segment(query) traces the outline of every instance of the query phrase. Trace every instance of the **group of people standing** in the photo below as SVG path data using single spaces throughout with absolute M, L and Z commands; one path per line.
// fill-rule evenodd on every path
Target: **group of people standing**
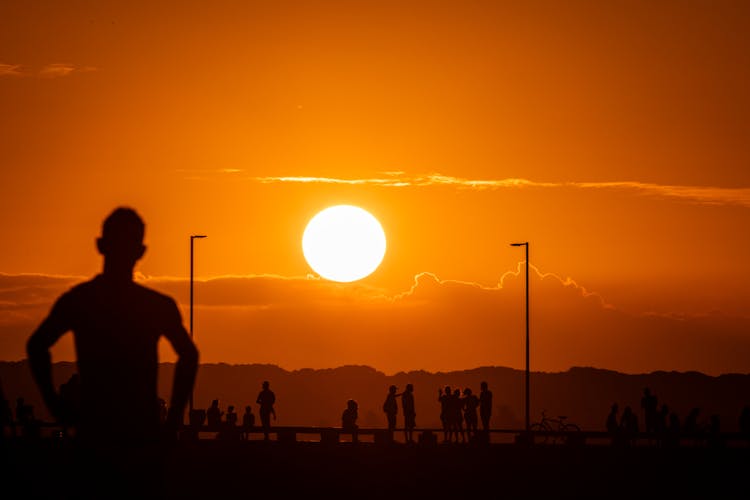
M 477 436 L 478 432 L 478 422 L 477 409 L 481 419 L 483 432 L 487 432 L 492 411 L 492 393 L 488 388 L 487 382 L 481 382 L 479 398 L 468 387 L 463 390 L 456 388 L 452 391 L 450 386 L 446 386 L 443 390 L 438 390 L 438 401 L 442 407 L 440 416 L 444 434 L 444 442 L 459 442 L 459 435 L 462 443 Z
M 391 384 L 382 408 L 386 415 L 387 419 L 388 431 L 392 434 L 396 427 L 396 421 L 398 410 L 397 397 L 401 397 L 402 401 L 402 410 L 404 417 L 404 427 L 405 439 L 407 443 L 413 443 L 413 431 L 416 426 L 416 416 L 413 385 L 409 383 L 403 392 L 397 393 L 397 386 Z
M 481 418 L 483 432 L 488 432 L 492 409 L 492 393 L 488 388 L 487 382 L 481 382 L 479 397 L 469 388 L 451 390 L 450 386 L 438 390 L 438 401 L 441 406 L 440 417 L 444 433 L 444 442 L 465 442 L 477 436 L 479 432 L 478 425 Z M 387 419 L 387 427 L 391 436 L 395 429 L 398 411 L 398 405 L 397 398 L 401 398 L 402 411 L 404 419 L 405 442 L 414 443 L 413 432 L 416 426 L 416 416 L 414 394 L 414 388 L 412 384 L 407 384 L 404 391 L 399 394 L 397 386 L 391 385 L 382 407 Z M 356 402 L 353 410 L 349 406 L 342 416 L 342 423 L 345 428 L 351 421 L 351 416 L 356 409 Z

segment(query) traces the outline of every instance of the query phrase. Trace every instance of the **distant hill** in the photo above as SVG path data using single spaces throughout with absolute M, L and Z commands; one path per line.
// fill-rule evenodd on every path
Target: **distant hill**
M 257 414 L 257 406 L 254 402 L 263 380 L 269 380 L 277 396 L 278 424 L 283 425 L 340 425 L 340 416 L 348 398 L 357 399 L 360 407 L 360 426 L 385 426 L 385 419 L 381 407 L 389 385 L 394 384 L 402 390 L 407 383 L 414 383 L 417 409 L 417 424 L 421 427 L 439 427 L 438 389 L 447 385 L 479 391 L 480 382 L 486 380 L 494 394 L 493 428 L 520 428 L 523 424 L 524 371 L 502 367 L 483 367 L 460 371 L 431 373 L 423 371 L 403 372 L 390 376 L 366 366 L 345 366 L 329 369 L 307 369 L 288 371 L 273 365 L 252 364 L 248 365 L 206 364 L 200 367 L 195 394 L 195 407 L 206 407 L 212 399 L 219 399 L 222 408 L 233 404 L 241 414 L 245 405 L 251 404 Z M 564 415 L 585 429 L 596 430 L 602 429 L 611 404 L 616 401 L 622 410 L 628 404 L 642 417 L 640 399 L 644 387 L 650 387 L 659 399 L 659 404 L 665 403 L 682 418 L 696 405 L 705 421 L 713 414 L 721 416 L 722 430 L 731 431 L 737 429 L 737 420 L 742 407 L 750 404 L 750 374 L 728 374 L 715 377 L 695 372 L 656 372 L 634 375 L 599 369 L 574 367 L 564 373 L 531 373 L 531 420 L 536 421 L 544 408 L 549 416 Z M 0 362 L 0 382 L 7 398 L 15 407 L 15 399 L 21 396 L 34 406 L 37 417 L 48 419 L 26 361 Z M 168 401 L 174 364 L 160 364 L 159 392 Z M 54 365 L 55 383 L 63 383 L 75 370 L 74 363 L 62 362 Z

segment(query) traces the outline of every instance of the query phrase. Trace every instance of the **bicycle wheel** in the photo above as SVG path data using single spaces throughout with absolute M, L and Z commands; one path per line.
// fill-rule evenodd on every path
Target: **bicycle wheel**
M 538 442 L 543 443 L 547 443 L 549 439 L 549 435 L 545 434 L 539 435 L 537 437 L 533 437 L 535 433 L 544 433 L 549 431 L 549 427 L 545 424 L 541 423 L 535 423 L 530 426 L 530 430 L 532 434 L 532 443 Z

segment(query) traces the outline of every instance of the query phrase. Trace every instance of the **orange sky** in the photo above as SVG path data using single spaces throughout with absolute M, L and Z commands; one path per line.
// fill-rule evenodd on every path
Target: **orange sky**
M 22 359 L 24 340 L 64 287 L 97 273 L 102 264 L 93 244 L 103 218 L 118 204 L 134 206 L 146 219 L 149 250 L 137 270 L 154 286 L 185 299 L 189 233 L 206 233 L 210 238 L 197 242 L 196 332 L 204 361 L 268 362 L 291 368 L 366 363 L 383 370 L 468 368 L 486 363 L 522 367 L 523 293 L 515 271 L 523 253 L 509 242 L 531 240 L 532 263 L 549 277 L 532 282 L 532 368 L 551 371 L 582 364 L 631 372 L 657 369 L 750 372 L 750 231 L 750 5 L 745 2 L 382 2 L 214 2 L 200 6 L 178 2 L 3 2 L 0 6 L 0 194 L 0 359 Z M 305 224 L 318 210 L 341 202 L 363 206 L 382 222 L 389 242 L 384 264 L 371 276 L 347 287 L 310 280 L 300 241 Z M 72 356 L 63 344 L 55 359 Z

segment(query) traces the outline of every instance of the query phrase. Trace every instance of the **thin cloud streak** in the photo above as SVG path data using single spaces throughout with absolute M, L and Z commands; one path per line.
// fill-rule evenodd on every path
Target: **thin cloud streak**
M 37 71 L 28 70 L 17 64 L 8 64 L 0 63 L 0 77 L 4 76 L 17 77 L 35 77 L 47 79 L 51 79 L 65 77 L 69 76 L 75 73 L 87 73 L 97 71 L 97 68 L 90 66 L 79 66 L 67 63 L 54 63 L 46 64 Z
M 9 76 L 13 77 L 24 76 L 25 74 L 22 69 L 20 65 L 6 64 L 0 63 L 0 76 Z
M 666 198 L 676 198 L 708 205 L 735 205 L 750 208 L 750 188 L 726 188 L 710 186 L 696 186 L 666 185 L 633 181 L 593 182 L 542 182 L 519 178 L 491 179 L 470 179 L 444 175 L 437 173 L 419 176 L 393 175 L 386 173 L 385 177 L 351 179 L 305 176 L 277 176 L 255 177 L 254 180 L 263 184 L 284 183 L 357 185 L 365 185 L 385 187 L 433 187 L 446 186 L 460 189 L 489 190 L 516 188 L 549 188 L 608 189 L 632 191 L 640 194 Z

